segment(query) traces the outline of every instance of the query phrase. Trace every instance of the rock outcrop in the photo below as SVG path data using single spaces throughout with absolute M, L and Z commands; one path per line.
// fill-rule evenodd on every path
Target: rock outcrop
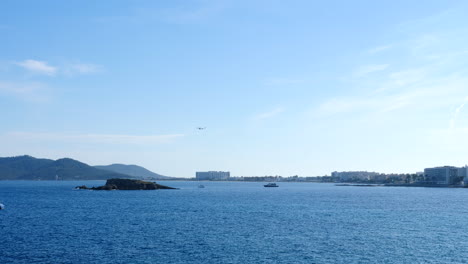
M 104 186 L 97 187 L 93 187 L 89 188 L 84 185 L 82 186 L 77 186 L 76 189 L 102 190 L 146 190 L 169 189 L 178 189 L 171 187 L 167 186 L 158 184 L 154 182 L 149 182 L 140 180 L 126 179 L 121 179 L 116 178 L 112 179 L 108 179 Z

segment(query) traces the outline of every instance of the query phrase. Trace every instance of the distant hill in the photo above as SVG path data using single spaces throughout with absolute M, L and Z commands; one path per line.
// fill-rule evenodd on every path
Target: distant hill
M 104 180 L 112 178 L 132 178 L 131 176 L 124 174 L 98 169 L 81 162 L 69 158 L 65 158 L 54 161 L 49 159 L 39 159 L 29 156 L 20 156 L 14 157 L 0 158 L 0 180 L 57 180 Z
M 173 177 L 164 176 L 153 172 L 143 167 L 135 165 L 115 164 L 111 164 L 113 165 L 101 166 L 93 166 L 96 168 L 104 170 L 125 174 L 132 176 L 136 178 L 147 179 L 153 179 L 157 180 L 166 179 L 170 179 Z
M 29 174 L 36 170 L 40 168 L 49 165 L 55 161 L 48 159 L 38 159 L 30 156 L 24 155 L 25 156 L 10 157 L 0 158 L 0 180 L 12 180 L 17 179 L 27 174 Z
M 61 180 L 106 180 L 112 178 L 132 178 L 127 175 L 98 169 L 81 162 L 68 158 L 64 158 L 55 161 L 48 165 L 40 168 L 31 173 L 24 175 L 18 179 L 30 179 L 34 180 L 38 179 L 45 180 L 54 180 L 57 178 Z

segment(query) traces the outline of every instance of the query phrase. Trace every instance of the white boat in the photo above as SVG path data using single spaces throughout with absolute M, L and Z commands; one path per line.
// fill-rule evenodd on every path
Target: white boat
M 0 210 L 4 209 L 5 208 L 4 204 L 0 203 Z
M 265 187 L 280 187 L 275 183 L 269 183 L 265 185 L 263 186 Z

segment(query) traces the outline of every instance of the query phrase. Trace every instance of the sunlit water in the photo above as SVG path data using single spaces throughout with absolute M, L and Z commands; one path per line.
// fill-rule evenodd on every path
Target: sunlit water
M 330 184 L 306 183 L 279 183 L 280 188 L 264 188 L 262 183 L 226 182 L 205 182 L 202 190 L 196 182 L 160 182 L 181 189 L 149 191 L 100 191 L 72 190 L 77 185 L 99 186 L 105 182 L 54 182 L 0 181 L 0 201 L 7 207 L 0 211 L 0 263 L 468 263 L 468 189 L 381 187 L 341 187 Z

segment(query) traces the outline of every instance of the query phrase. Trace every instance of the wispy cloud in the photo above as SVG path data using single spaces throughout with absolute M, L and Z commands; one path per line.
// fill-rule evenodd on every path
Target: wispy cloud
M 254 116 L 253 119 L 256 120 L 261 120 L 271 118 L 280 114 L 281 113 L 282 113 L 286 110 L 282 107 L 278 107 L 268 112 L 261 113 Z
M 414 53 L 415 54 L 425 54 L 433 52 L 434 47 L 438 46 L 443 43 L 442 42 L 442 37 L 440 34 L 436 33 L 424 33 L 426 34 L 419 35 L 417 38 L 411 39 L 409 43 L 410 51 Z
M 42 102 L 49 100 L 48 92 L 48 88 L 46 84 L 39 82 L 8 82 L 0 81 L 0 94 L 13 96 L 27 101 Z
M 40 75 L 54 76 L 58 76 L 62 75 L 71 76 L 93 74 L 98 73 L 103 71 L 104 67 L 100 65 L 89 63 L 72 63 L 64 64 L 57 66 L 51 66 L 48 62 L 29 59 L 23 61 L 13 63 L 32 73 Z
M 326 117 L 332 115 L 342 115 L 351 116 L 357 114 L 361 117 L 367 116 L 374 116 L 379 114 L 392 112 L 405 109 L 404 115 L 408 116 L 413 111 L 420 110 L 427 112 L 438 109 L 450 108 L 466 96 L 466 87 L 468 87 L 468 79 L 463 76 L 453 75 L 440 77 L 422 78 L 409 78 L 410 82 L 405 78 L 395 80 L 391 73 L 389 75 L 379 79 L 379 89 L 373 91 L 361 92 L 353 96 L 338 96 L 326 100 L 313 110 L 314 116 L 319 117 Z M 429 76 L 432 69 L 427 72 L 423 69 L 419 67 L 417 75 Z M 461 104 L 458 109 L 463 108 L 464 104 Z M 413 70 L 409 70 L 406 72 L 413 72 Z
M 14 132 L 4 135 L 12 138 L 27 141 L 42 141 L 62 143 L 67 142 L 65 143 L 104 144 L 135 144 L 139 145 L 158 144 L 170 143 L 179 138 L 183 137 L 183 134 L 148 135 L 134 135 L 112 134 L 84 134 L 62 133 L 43 133 L 21 132 Z
M 408 94 L 397 94 L 399 95 L 387 96 L 370 96 L 365 98 L 357 97 L 339 97 L 330 99 L 322 103 L 314 110 L 315 116 L 327 117 L 328 116 L 338 114 L 348 114 L 352 115 L 356 113 L 363 113 L 361 112 L 372 114 L 385 113 L 398 110 L 411 105 L 414 100 L 414 95 Z
M 264 82 L 266 85 L 273 86 L 279 86 L 294 85 L 301 84 L 305 82 L 303 79 L 289 78 L 271 78 L 273 79 L 269 79 Z
M 419 82 L 423 80 L 427 75 L 429 73 L 427 67 L 422 67 L 424 68 L 416 68 L 406 69 L 402 71 L 394 72 L 390 73 L 388 77 L 392 84 L 393 85 L 404 86 Z
M 456 126 L 456 122 L 459 115 L 461 111 L 464 107 L 468 101 L 468 97 L 465 97 L 464 101 L 457 107 L 453 113 L 451 118 L 449 122 L 449 126 L 451 130 L 455 129 Z
M 314 108 L 313 112 L 315 117 L 321 117 L 333 115 L 338 119 L 342 117 L 358 117 L 364 120 L 376 120 L 377 116 L 386 114 L 387 121 L 392 120 L 397 123 L 401 120 L 417 120 L 425 118 L 429 118 L 445 124 L 449 120 L 449 127 L 453 128 L 457 126 L 457 120 L 462 116 L 461 112 L 465 109 L 467 101 L 460 101 L 467 96 L 468 79 L 466 75 L 468 71 L 468 55 L 466 51 L 466 34 L 461 34 L 468 31 L 468 27 L 461 25 L 455 28 L 447 27 L 445 21 L 452 12 L 446 12 L 423 21 L 408 22 L 405 27 L 395 29 L 396 39 L 392 42 L 397 44 L 379 46 L 365 51 L 362 56 L 362 62 L 357 60 L 357 67 L 348 74 L 355 78 L 347 79 L 344 95 L 333 95 Z M 385 51 L 385 62 L 382 57 L 372 55 Z M 463 12 L 457 12 L 459 18 L 463 17 Z
M 389 49 L 393 46 L 391 45 L 384 45 L 376 47 L 375 47 L 371 49 L 370 48 L 367 52 L 370 54 L 375 54 Z
M 16 64 L 33 73 L 38 74 L 53 76 L 57 73 L 57 68 L 49 65 L 48 64 L 47 62 L 28 59 L 30 60 L 25 60 L 21 62 L 17 62 Z
M 65 75 L 71 76 L 80 75 L 93 74 L 97 73 L 102 72 L 104 68 L 100 65 L 92 64 L 79 63 L 81 64 L 72 64 L 64 66 L 63 70 L 62 70 Z
M 386 70 L 389 66 L 389 64 L 371 64 L 373 65 L 368 65 L 362 66 L 357 69 L 354 74 L 354 76 L 358 78 L 377 72 Z
M 50 101 L 53 89 L 44 81 L 33 81 L 38 78 L 34 75 L 44 75 L 52 77 L 72 76 L 99 73 L 103 71 L 103 67 L 99 65 L 86 63 L 64 64 L 60 66 L 51 66 L 48 62 L 29 59 L 18 62 L 0 62 L 0 71 L 8 71 L 12 67 L 20 67 L 33 75 L 34 76 L 26 75 L 27 79 L 32 81 L 24 81 L 24 75 L 22 79 L 18 78 L 12 80 L 4 81 L 0 80 L 0 95 L 17 97 L 22 100 L 34 102 L 46 102 Z

